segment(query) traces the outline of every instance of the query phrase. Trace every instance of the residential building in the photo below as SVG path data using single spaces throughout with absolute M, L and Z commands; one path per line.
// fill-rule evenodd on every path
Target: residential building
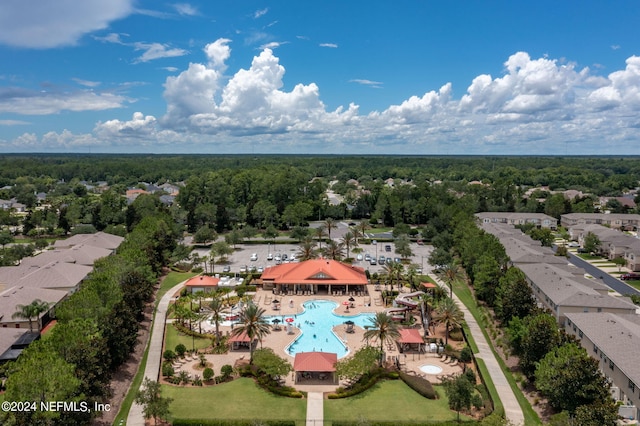
M 544 228 L 557 229 L 558 220 L 546 214 L 538 213 L 524 213 L 502 212 L 482 212 L 475 215 L 482 223 L 499 223 L 508 224 L 513 226 L 531 223 L 538 227 Z
M 590 356 L 598 361 L 600 370 L 612 385 L 611 391 L 613 398 L 625 404 L 620 409 L 619 414 L 628 419 L 635 420 L 640 419 L 640 363 L 638 363 L 638 354 L 640 354 L 640 315 L 633 314 L 604 313 L 567 313 L 564 328 L 567 333 L 576 337 Z
M 561 225 L 566 228 L 575 227 L 573 226 L 580 225 L 597 224 L 606 226 L 613 229 L 632 230 L 637 230 L 640 224 L 640 215 L 636 214 L 595 213 L 571 213 L 569 214 L 561 215 Z

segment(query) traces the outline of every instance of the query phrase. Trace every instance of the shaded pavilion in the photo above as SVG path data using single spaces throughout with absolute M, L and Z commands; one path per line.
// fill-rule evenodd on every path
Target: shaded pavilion
M 420 330 L 416 329 L 399 329 L 400 336 L 397 340 L 401 348 L 401 352 L 405 352 L 409 350 L 414 350 L 420 353 L 426 351 L 423 347 L 425 344 L 424 340 L 420 333 Z
M 332 384 L 338 384 L 338 379 L 335 373 L 336 372 L 337 354 L 326 352 L 303 352 L 295 354 L 294 364 L 293 368 L 295 373 L 295 384 L 307 380 L 325 380 Z
M 234 351 L 237 350 L 249 350 L 251 342 L 250 337 L 244 332 L 238 335 L 230 335 L 228 341 L 230 345 L 230 350 Z

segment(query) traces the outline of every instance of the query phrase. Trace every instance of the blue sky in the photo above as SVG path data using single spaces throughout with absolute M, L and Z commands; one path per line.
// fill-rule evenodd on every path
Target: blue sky
M 640 39 L 636 30 L 640 17 L 640 1 L 392 1 L 198 1 L 174 3 L 145 0 L 2 0 L 0 12 L 0 152 L 223 153 L 425 154 L 542 154 L 640 154 Z

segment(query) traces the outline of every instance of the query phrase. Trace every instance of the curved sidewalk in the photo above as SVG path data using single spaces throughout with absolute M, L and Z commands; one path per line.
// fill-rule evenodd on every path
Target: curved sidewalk
M 151 334 L 149 342 L 146 366 L 144 372 L 144 377 L 154 381 L 158 381 L 161 362 L 165 323 L 169 304 L 174 294 L 184 286 L 184 281 L 167 291 L 158 304 L 153 316 Z M 126 425 L 129 426 L 145 426 L 145 422 L 142 406 L 134 402 L 131 407 L 128 415 Z
M 479 350 L 480 351 L 474 355 L 484 361 L 504 408 L 506 418 L 515 426 L 520 426 L 524 425 L 524 416 L 521 407 L 500 366 L 479 325 L 471 313 L 454 292 L 453 297 L 458 304 L 463 313 L 466 322 Z M 441 286 L 448 290 L 448 286 L 444 285 L 439 279 L 435 278 L 436 282 Z M 435 277 L 435 273 L 430 276 Z

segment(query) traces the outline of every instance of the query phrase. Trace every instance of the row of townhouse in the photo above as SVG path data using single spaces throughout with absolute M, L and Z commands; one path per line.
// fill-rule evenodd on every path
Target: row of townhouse
M 513 225 L 523 225 L 531 223 L 538 227 L 545 228 L 556 229 L 558 225 L 558 220 L 551 216 L 540 213 L 525 213 L 503 212 L 482 212 L 476 214 L 482 223 L 491 223 Z
M 124 238 L 102 232 L 92 234 L 79 234 L 54 243 L 53 248 L 33 257 L 23 259 L 19 266 L 0 267 L 0 362 L 16 359 L 20 352 L 33 339 L 38 337 L 38 333 L 28 333 L 30 326 L 29 319 L 14 317 L 19 305 L 25 306 L 38 299 L 48 304 L 49 309 L 32 320 L 33 331 L 40 331 L 54 318 L 56 307 L 71 294 L 78 290 L 79 286 L 92 270 L 94 262 L 113 253 L 122 242 Z
M 619 414 L 627 418 L 636 419 L 640 418 L 640 366 L 637 362 L 637 355 L 640 351 L 640 317 L 637 313 L 637 308 L 628 298 L 612 295 L 607 286 L 598 278 L 590 276 L 582 269 L 570 264 L 565 257 L 555 255 L 550 248 L 542 247 L 538 241 L 533 240 L 510 225 L 483 221 L 479 219 L 480 225 L 485 231 L 497 237 L 503 245 L 512 265 L 517 267 L 523 271 L 539 306 L 548 309 L 556 317 L 558 324 L 570 334 L 575 335 L 587 352 L 598 361 L 602 372 L 612 385 L 611 392 L 613 397 L 623 404 L 619 409 Z
M 638 230 L 640 227 L 640 215 L 636 214 L 597 213 L 571 213 L 567 214 L 561 215 L 560 224 L 567 229 L 577 226 L 594 224 L 601 225 L 614 229 L 627 230 Z
M 590 224 L 586 225 L 582 224 L 568 228 L 568 232 L 572 239 L 578 241 L 582 247 L 586 237 L 590 232 L 597 236 L 600 242 L 598 250 L 598 254 L 606 257 L 612 259 L 620 257 L 624 258 L 626 262 L 625 266 L 632 271 L 640 271 L 640 239 L 617 230 L 598 224 Z

